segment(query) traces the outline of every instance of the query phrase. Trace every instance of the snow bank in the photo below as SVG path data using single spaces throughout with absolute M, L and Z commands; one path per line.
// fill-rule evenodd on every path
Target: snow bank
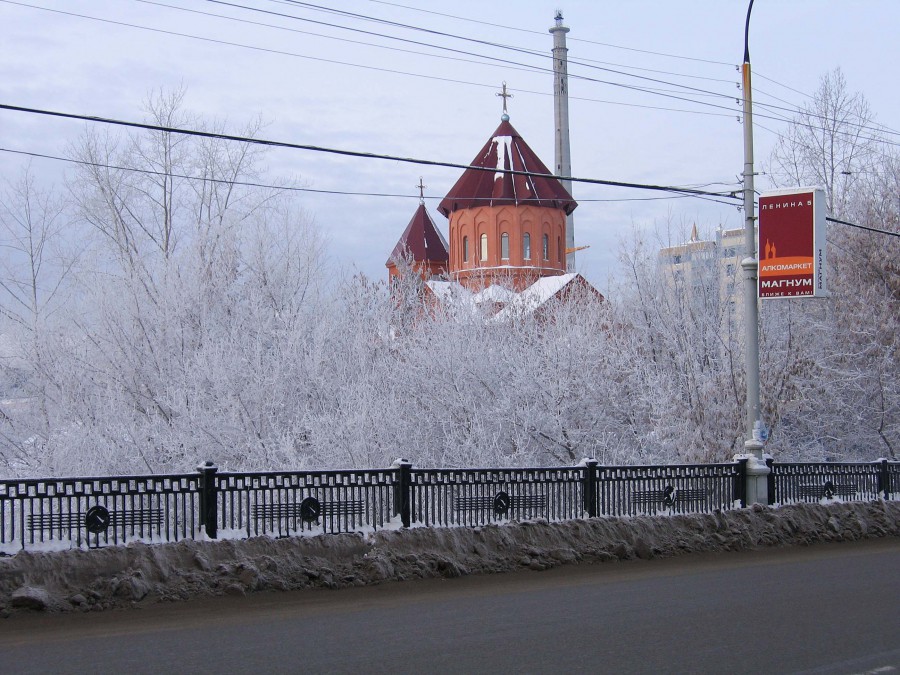
M 802 504 L 773 509 L 760 506 L 727 512 L 659 517 L 599 518 L 553 523 L 534 521 L 476 528 L 419 528 L 380 531 L 372 535 L 332 535 L 304 538 L 192 541 L 158 545 L 138 544 L 87 551 L 25 552 L 0 559 L 0 614 L 5 617 L 32 608 L 59 611 L 107 609 L 149 602 L 181 600 L 202 596 L 321 587 L 335 588 L 417 578 L 492 573 L 526 568 L 541 570 L 565 564 L 665 557 L 696 552 L 748 550 L 768 546 L 799 545 L 900 535 L 900 502 L 875 501 L 863 503 Z

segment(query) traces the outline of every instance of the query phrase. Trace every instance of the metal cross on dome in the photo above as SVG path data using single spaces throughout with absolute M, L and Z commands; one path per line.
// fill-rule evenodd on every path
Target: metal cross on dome
M 503 80 L 501 92 L 494 95 L 504 98 L 503 99 L 503 113 L 507 115 L 507 99 L 513 97 L 513 94 L 507 92 L 507 84 Z
M 416 187 L 419 189 L 420 193 L 420 203 L 424 205 L 424 190 L 427 186 L 423 184 L 423 178 L 424 177 L 420 176 L 419 184 Z

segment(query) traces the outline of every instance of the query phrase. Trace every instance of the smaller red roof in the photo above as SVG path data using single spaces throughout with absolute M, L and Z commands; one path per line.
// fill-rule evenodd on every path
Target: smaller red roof
M 454 211 L 482 206 L 513 205 L 523 206 L 528 205 L 561 209 L 568 215 L 578 205 L 559 180 L 551 173 L 508 121 L 504 118 L 496 131 L 471 163 L 472 168 L 466 170 L 439 205 L 438 210 L 447 218 Z M 507 171 L 529 172 L 537 175 L 511 174 Z
M 449 262 L 448 246 L 446 241 L 430 217 L 424 204 L 420 204 L 392 252 L 385 266 L 390 266 L 403 257 L 407 251 L 411 254 L 414 261 L 418 263 L 428 262 L 445 263 Z

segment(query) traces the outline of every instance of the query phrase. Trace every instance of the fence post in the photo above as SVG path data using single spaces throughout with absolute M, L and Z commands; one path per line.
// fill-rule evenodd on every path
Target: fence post
M 393 462 L 392 466 L 397 472 L 397 477 L 394 483 L 394 515 L 400 515 L 403 527 L 410 527 L 411 523 L 411 472 L 412 464 L 407 459 L 399 458 Z
M 734 482 L 734 492 L 735 496 L 740 502 L 743 508 L 747 507 L 746 489 L 747 483 L 747 468 L 748 458 L 744 457 L 736 458 L 737 468 L 738 472 Z
M 211 539 L 217 539 L 217 522 L 218 518 L 217 507 L 217 488 L 216 479 L 217 467 L 211 461 L 207 461 L 196 468 L 200 474 L 199 483 L 199 497 L 200 525 L 205 527 L 206 534 Z
M 885 500 L 889 499 L 892 492 L 891 479 L 888 460 L 889 459 L 883 458 L 877 461 L 880 464 L 878 482 L 878 491 L 882 493 Z
M 774 464 L 774 458 L 770 456 L 765 458 L 766 465 L 769 469 L 769 473 L 767 479 L 768 505 L 775 505 L 777 500 L 775 474 L 773 466 Z
M 597 496 L 596 481 L 598 461 L 593 458 L 585 458 L 581 464 L 584 468 L 583 487 L 584 511 L 592 518 L 597 516 Z

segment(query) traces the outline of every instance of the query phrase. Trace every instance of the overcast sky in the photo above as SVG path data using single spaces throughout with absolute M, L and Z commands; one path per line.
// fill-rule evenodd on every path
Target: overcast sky
M 272 0 L 23 0 L 0 0 L 0 103 L 136 121 L 142 118 L 142 103 L 152 89 L 186 86 L 188 109 L 203 116 L 227 120 L 235 131 L 258 114 L 268 123 L 261 136 L 268 139 L 456 163 L 469 163 L 500 122 L 499 87 L 504 80 L 515 97 L 508 102 L 511 122 L 548 166 L 553 166 L 553 110 L 549 28 L 559 4 L 545 1 L 353 0 L 317 4 Z M 742 129 L 737 118 L 746 0 L 577 1 L 561 3 L 569 35 L 572 172 L 577 177 L 669 185 L 708 185 L 708 189 L 734 189 L 743 165 Z M 900 130 L 896 66 L 900 61 L 900 3 L 895 0 L 756 0 L 751 21 L 750 46 L 754 77 L 756 161 L 765 161 L 785 117 L 814 91 L 822 74 L 841 66 L 851 89 L 865 93 L 880 123 Z M 396 197 L 296 194 L 330 241 L 331 260 L 342 267 L 384 279 L 384 263 L 417 206 L 419 177 L 423 175 L 429 212 L 445 233 L 447 221 L 435 208 L 461 171 L 292 150 L 275 150 L 268 159 L 271 180 L 295 178 L 310 188 L 405 195 Z M 577 256 L 577 267 L 603 291 L 616 268 L 617 240 L 635 224 L 645 229 L 670 219 L 680 228 L 743 225 L 736 208 L 694 199 L 639 200 L 660 194 L 578 184 L 575 188 L 575 244 L 591 246 Z M 0 110 L 0 148 L 59 155 L 87 124 Z M 33 160 L 33 170 L 50 181 L 71 168 L 50 160 Z M 27 161 L 24 157 L 0 151 L 0 173 L 13 177 Z M 325 6 L 360 16 L 328 12 Z

